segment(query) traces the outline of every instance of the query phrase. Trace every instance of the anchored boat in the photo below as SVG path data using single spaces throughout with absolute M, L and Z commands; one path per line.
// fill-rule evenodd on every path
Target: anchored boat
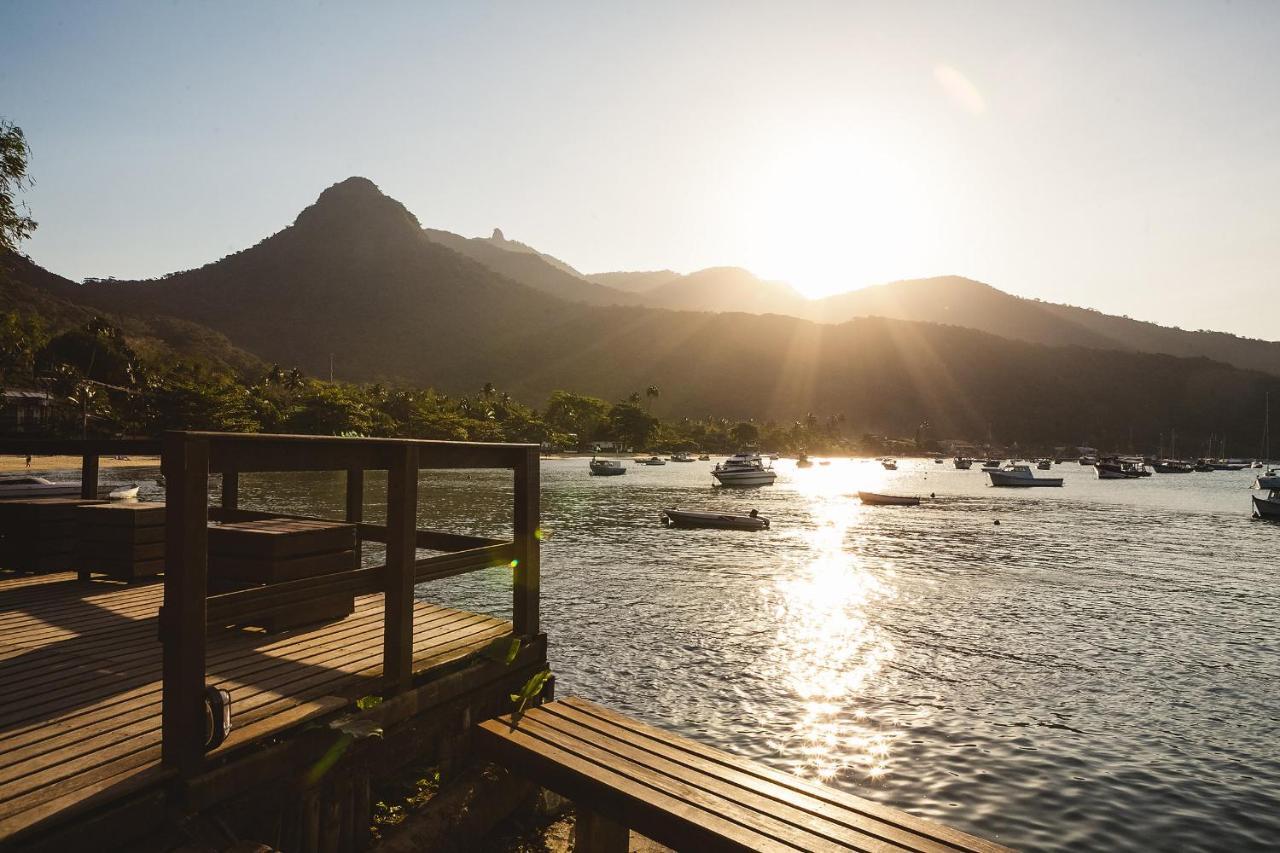
M 1037 477 L 1027 464 L 1009 464 L 1000 469 L 984 469 L 991 479 L 991 485 L 1001 487 L 1062 487 L 1064 478 Z
M 1254 494 L 1252 498 L 1255 517 L 1273 519 L 1280 519 L 1280 490 L 1271 490 L 1265 498 Z
M 723 486 L 753 486 L 772 485 L 776 480 L 776 472 L 763 464 L 758 453 L 738 453 L 721 463 L 716 465 L 712 472 L 713 477 Z
M 969 470 L 973 463 L 973 459 L 962 457 L 957 457 L 952 461 L 956 470 Z
M 626 469 L 620 460 L 606 460 L 598 459 L 593 457 L 590 461 L 589 466 L 590 474 L 594 476 L 614 476 L 626 474 Z
M 42 477 L 34 476 L 12 476 L 10 477 L 0 477 L 0 499 L 9 498 L 47 497 L 65 495 L 79 495 L 81 490 L 81 483 L 59 482 L 54 482 Z
M 660 511 L 660 519 L 667 527 L 748 530 L 754 531 L 768 529 L 770 525 L 769 519 L 759 515 L 756 509 L 747 514 L 718 513 L 697 511 L 688 511 L 672 508 Z
M 858 496 L 863 504 L 872 505 L 903 506 L 915 506 L 919 505 L 920 501 L 919 497 L 887 495 L 863 491 L 859 491 Z

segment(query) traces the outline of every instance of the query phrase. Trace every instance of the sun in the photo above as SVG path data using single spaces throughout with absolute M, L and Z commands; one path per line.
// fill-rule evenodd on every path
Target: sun
M 759 157 L 746 180 L 748 187 L 737 213 L 741 220 L 748 268 L 765 278 L 784 280 L 809 297 L 820 297 L 875 283 L 905 277 L 904 272 L 920 268 L 920 255 L 929 240 L 927 206 L 921 184 L 908 159 L 897 152 L 879 149 L 873 140 L 818 134 L 780 145 Z

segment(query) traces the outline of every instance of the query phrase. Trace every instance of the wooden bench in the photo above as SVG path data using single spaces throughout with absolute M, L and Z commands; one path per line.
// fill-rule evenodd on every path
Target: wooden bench
M 476 732 L 476 748 L 487 758 L 570 799 L 578 806 L 577 850 L 616 853 L 627 851 L 629 828 L 677 850 L 718 851 L 762 850 L 767 851 L 1002 851 L 1008 848 L 936 823 L 793 776 L 674 735 L 581 699 L 567 698 L 526 711 L 513 725 L 509 714 L 480 724 Z

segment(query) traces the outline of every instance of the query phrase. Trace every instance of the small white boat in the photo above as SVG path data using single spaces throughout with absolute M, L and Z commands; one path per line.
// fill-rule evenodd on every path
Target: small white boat
M 1263 474 L 1257 476 L 1252 488 L 1263 490 L 1280 490 L 1280 472 L 1275 469 L 1269 469 Z
M 109 499 L 121 501 L 130 500 L 136 500 L 139 490 L 139 484 L 131 484 L 133 485 L 119 487 L 109 492 L 108 495 Z
M 863 491 L 859 491 L 858 496 L 863 504 L 872 505 L 905 506 L 916 506 L 920 504 L 919 497 L 887 495 Z
M 992 486 L 1003 487 L 1062 487 L 1064 478 L 1037 477 L 1027 464 L 1011 464 L 999 469 L 984 469 L 990 477 Z
M 81 483 L 59 482 L 53 482 L 43 477 L 33 476 L 10 476 L 0 478 L 0 499 L 7 498 L 49 497 L 54 496 L 79 495 L 81 490 Z
M 707 454 L 702 454 L 697 457 L 698 461 L 710 461 L 711 457 Z
M 1259 518 L 1280 519 L 1280 490 L 1270 490 L 1266 498 L 1256 495 L 1252 496 L 1254 516 Z
M 952 461 L 956 470 L 969 470 L 973 463 L 973 459 L 962 457 L 957 457 Z
M 713 477 L 723 486 L 754 486 L 771 485 L 776 481 L 777 473 L 770 467 L 764 466 L 758 453 L 738 453 L 721 463 L 716 465 L 712 472 Z
M 640 460 L 640 464 L 652 466 L 661 466 L 666 465 L 666 460 L 656 456 L 653 456 L 646 459 Z
M 590 461 L 589 466 L 590 474 L 594 476 L 614 476 L 626 474 L 626 470 L 621 461 L 617 460 L 598 459 L 593 457 Z
M 694 458 L 687 452 L 677 452 L 668 458 L 673 462 L 683 463 L 694 462 Z
M 896 461 L 892 459 L 883 459 L 881 462 L 883 469 L 890 471 L 896 471 L 898 468 Z
M 1037 464 L 1037 470 L 1050 470 L 1052 464 L 1050 460 L 1046 459 L 1041 459 Z
M 754 531 L 768 529 L 770 525 L 769 519 L 759 515 L 756 509 L 745 515 L 741 514 L 688 511 L 672 508 L 660 511 L 660 519 L 667 527 L 748 530 Z

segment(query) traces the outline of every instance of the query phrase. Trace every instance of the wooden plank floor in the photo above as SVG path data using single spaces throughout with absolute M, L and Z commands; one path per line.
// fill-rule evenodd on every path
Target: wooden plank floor
M 476 734 L 476 747 L 493 760 L 576 801 L 581 806 L 677 850 L 724 851 L 851 851 L 943 853 L 1007 853 L 1007 848 L 932 821 L 775 770 L 648 725 L 585 700 L 569 697 L 530 710 L 513 723 L 510 714 L 480 724 Z
M 59 813 L 131 793 L 160 782 L 161 654 L 156 618 L 163 591 L 162 583 L 125 585 L 99 581 L 79 583 L 72 572 L 38 577 L 0 578 L 0 842 Z M 344 620 L 272 634 L 250 631 L 211 631 L 207 656 L 208 683 L 231 691 L 234 730 L 214 756 L 345 704 L 349 700 L 378 690 L 382 649 L 382 597 L 373 595 L 357 598 L 355 612 Z M 414 670 L 419 672 L 460 659 L 511 633 L 510 622 L 418 601 L 414 621 Z

